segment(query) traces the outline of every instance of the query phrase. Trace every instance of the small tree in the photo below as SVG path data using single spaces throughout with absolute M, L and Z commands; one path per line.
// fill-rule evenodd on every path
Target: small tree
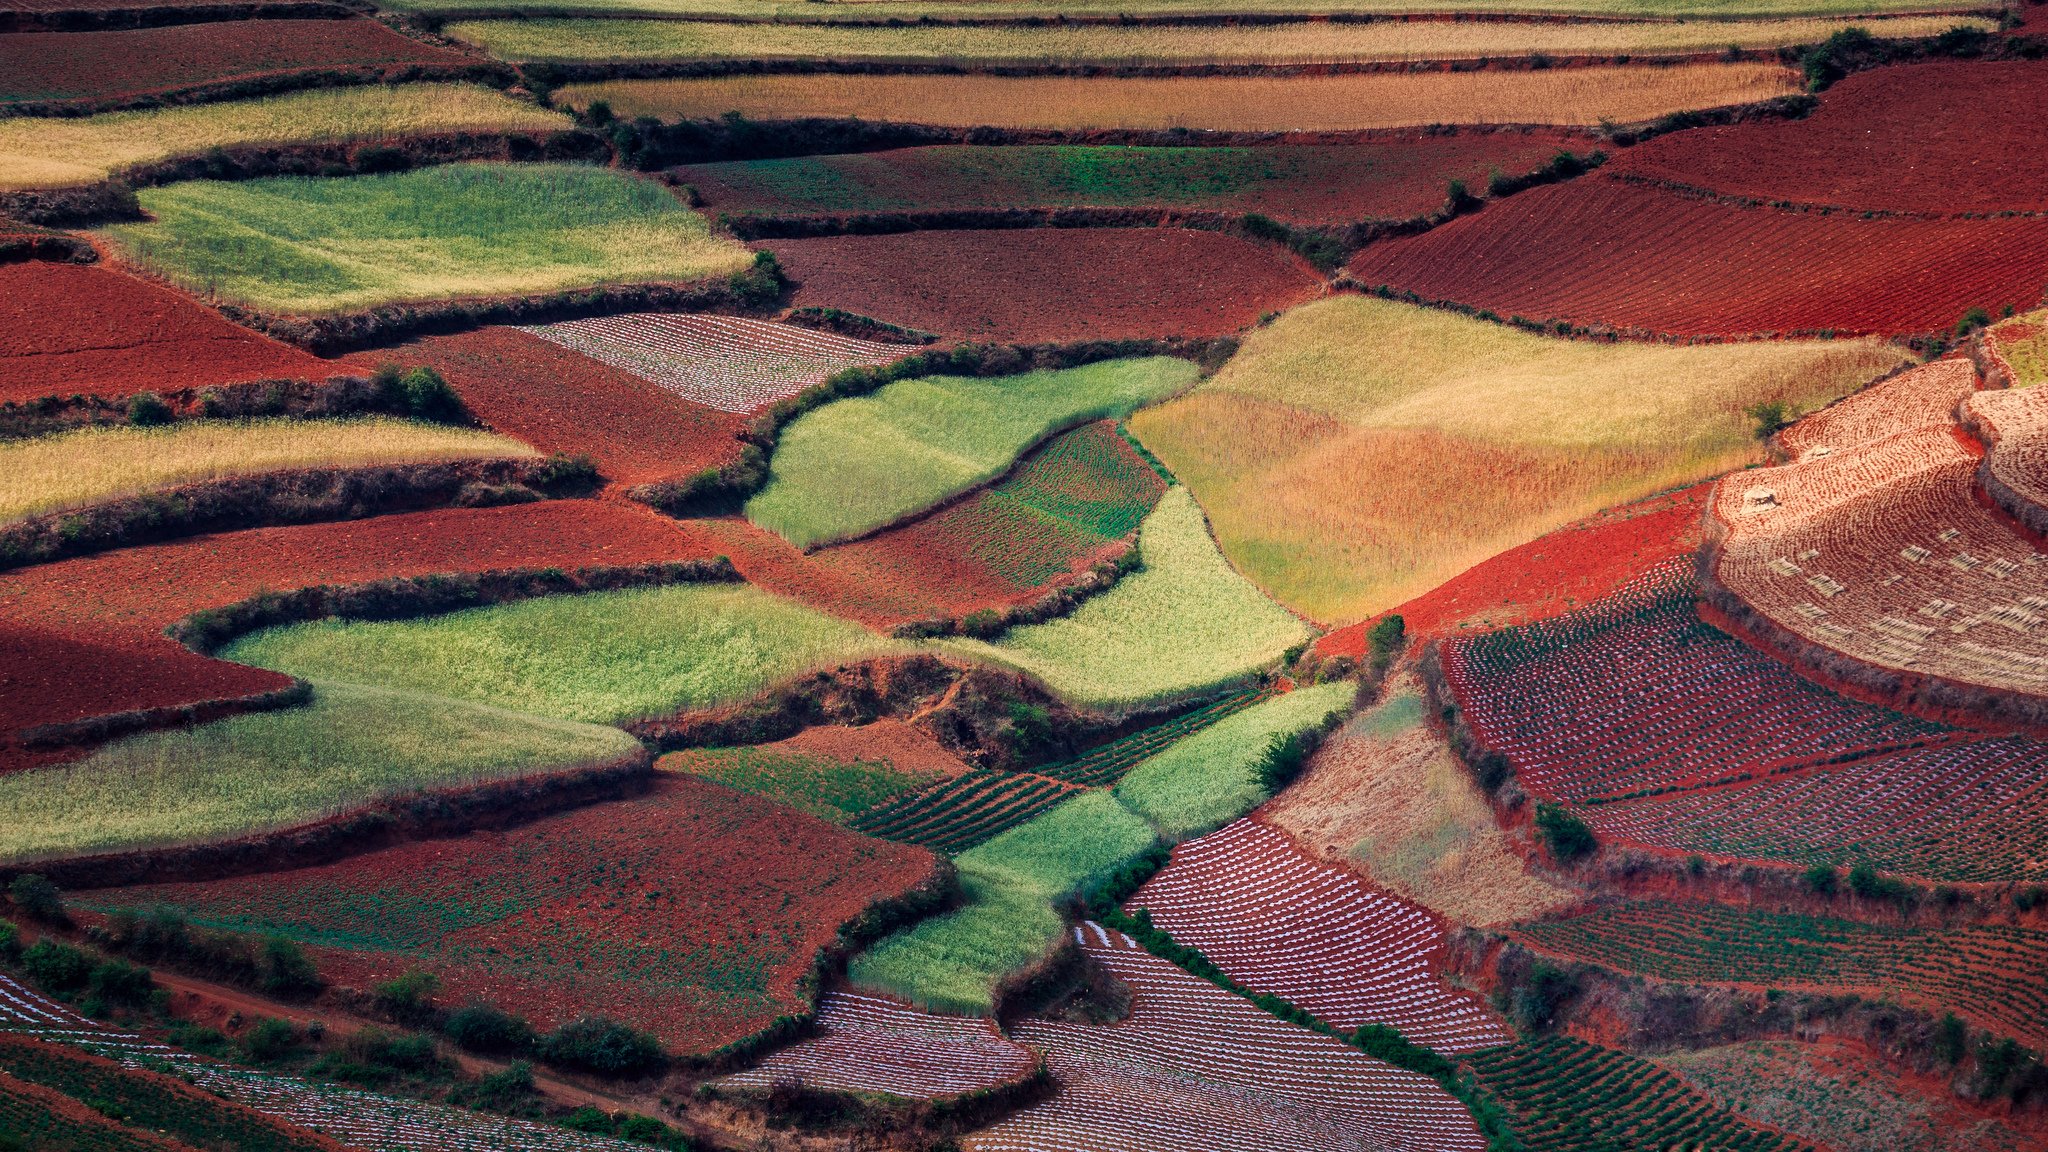
M 413 970 L 374 987 L 373 993 L 380 1007 L 398 1019 L 415 1019 L 429 1010 L 432 995 L 438 988 L 438 976 L 419 970 Z
M 319 991 L 324 984 L 311 961 L 297 943 L 283 936 L 271 935 L 262 938 L 259 954 L 259 983 L 263 990 L 276 995 L 293 996 L 309 995 Z
M 137 426 L 146 427 L 170 424 L 175 418 L 175 414 L 167 403 L 154 392 L 146 391 L 135 394 L 130 400 L 127 409 L 127 416 L 130 423 Z
M 93 958 L 82 950 L 45 937 L 23 952 L 20 961 L 22 968 L 31 981 L 46 991 L 57 994 L 69 993 L 84 987 L 94 966 Z
M 1809 890 L 1819 895 L 1832 896 L 1838 889 L 1838 871 L 1835 865 L 1816 863 L 1808 868 L 1804 874 L 1804 881 Z
M 1780 431 L 1790 423 L 1790 415 L 1787 404 L 1780 400 L 1767 400 L 1747 406 L 1744 411 L 1753 423 L 1753 434 L 1759 440 L 1764 440 Z
M 656 1040 L 619 1022 L 601 1017 L 586 1017 L 563 1025 L 542 1042 L 540 1054 L 543 1060 L 559 1067 L 611 1076 L 629 1076 L 655 1071 L 665 1065 L 665 1058 Z
M 25 915 L 34 920 L 58 926 L 69 926 L 70 920 L 65 910 L 60 890 L 47 877 L 33 873 L 26 873 L 16 877 L 8 886 L 8 899 Z
M 1536 829 L 1553 858 L 1561 862 L 1572 861 L 1592 853 L 1597 847 L 1597 840 L 1591 828 L 1579 817 L 1560 805 L 1547 802 L 1538 803 L 1535 819 Z
M 1967 1026 L 1953 1011 L 1945 1014 L 1936 1026 L 1932 1043 L 1935 1054 L 1948 1065 L 1953 1066 L 1959 1063 L 1967 1053 Z
M 1390 614 L 1373 625 L 1367 634 L 1369 659 L 1372 668 L 1377 672 L 1385 672 L 1404 644 L 1406 639 L 1404 618 L 1398 614 Z
M 1955 331 L 1958 336 L 1964 336 L 1988 326 L 1991 322 L 1991 318 L 1987 310 L 1981 307 L 1972 307 L 1966 311 L 1957 323 Z

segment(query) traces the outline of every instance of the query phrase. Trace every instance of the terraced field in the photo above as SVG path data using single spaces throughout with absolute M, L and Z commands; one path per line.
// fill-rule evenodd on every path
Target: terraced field
M 816 1036 L 773 1054 L 752 1069 L 722 1079 L 721 1084 L 743 1088 L 770 1088 L 793 1079 L 811 1087 L 858 1092 L 876 1092 L 909 1099 L 929 1099 L 988 1089 L 1027 1075 L 1037 1063 L 1032 1051 L 1004 1037 L 994 1022 L 920 1012 L 888 1000 L 849 992 L 832 992 L 820 998 Z

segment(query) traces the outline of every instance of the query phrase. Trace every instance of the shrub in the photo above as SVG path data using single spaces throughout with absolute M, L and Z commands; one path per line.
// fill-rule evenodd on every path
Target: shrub
M 1554 803 L 1538 803 L 1535 819 L 1536 830 L 1553 858 L 1561 862 L 1571 861 L 1592 853 L 1597 847 L 1597 841 L 1590 827 L 1581 819 L 1562 806 Z
M 85 985 L 94 966 L 93 958 L 83 950 L 46 938 L 23 951 L 20 964 L 31 981 L 46 991 L 56 994 L 74 992 Z
M 19 931 L 14 924 L 0 920 L 0 962 L 11 964 L 19 962 L 21 949 Z
M 1390 614 L 1375 624 L 1368 632 L 1367 638 L 1370 663 L 1375 672 L 1384 672 L 1405 643 L 1405 619 L 1397 614 Z
M 431 997 L 438 987 L 439 981 L 435 975 L 418 970 L 411 970 L 391 980 L 375 986 L 372 990 L 378 1006 L 393 1017 L 407 1020 L 416 1019 L 431 1009 Z
M 320 990 L 323 984 L 314 966 L 297 943 L 282 936 L 270 935 L 263 938 L 260 945 L 258 983 L 264 991 L 280 995 L 309 995 Z
M 1932 1044 L 1934 1053 L 1945 1063 L 1951 1066 L 1958 1064 L 1967 1053 L 1967 1027 L 1952 1011 L 1945 1014 L 1936 1026 Z
M 1848 874 L 1848 883 L 1851 891 L 1859 897 L 1907 900 L 1913 895 L 1911 886 L 1899 880 L 1881 876 L 1873 866 L 1867 863 L 1858 863 L 1851 868 Z
M 419 365 L 406 372 L 398 381 L 405 411 L 417 419 L 443 423 L 459 423 L 467 420 L 468 413 L 457 393 L 434 368 Z
M 1445 210 L 1448 215 L 1455 215 L 1481 207 L 1481 201 L 1469 191 L 1468 186 L 1461 180 L 1453 179 L 1448 182 Z
M 1809 890 L 1817 894 L 1832 895 L 1837 891 L 1838 874 L 1835 866 L 1823 863 L 1810 866 L 1804 873 L 1804 881 Z
M 1987 310 L 1981 307 L 1972 307 L 1965 312 L 1956 325 L 1956 335 L 1962 336 L 1986 327 L 1991 323 L 1991 318 Z
M 1518 1027 L 1527 1032 L 1542 1032 L 1555 1021 L 1559 1006 L 1577 990 L 1577 982 L 1570 974 L 1546 962 L 1538 961 L 1533 964 L 1525 977 L 1514 989 L 1508 999 L 1507 1011 Z
M 288 1021 L 267 1017 L 258 1020 L 242 1037 L 239 1045 L 240 1055 L 245 1061 L 261 1064 L 273 1064 L 286 1060 L 298 1050 L 298 1034 Z
M 418 1075 L 432 1075 L 444 1070 L 445 1064 L 430 1038 L 415 1034 L 393 1035 L 373 1026 L 361 1030 L 346 1038 L 339 1051 L 345 1059 L 371 1068 Z
M 1760 440 L 1766 439 L 1780 431 L 1791 422 L 1790 413 L 1784 401 L 1770 400 L 1756 403 L 1745 407 L 1744 412 L 1753 423 L 1755 437 Z
M 532 1065 L 525 1060 L 515 1061 L 504 1068 L 484 1076 L 461 1092 L 458 1101 L 472 1107 L 501 1112 L 514 1110 L 526 1102 L 535 1092 Z
M 2016 889 L 2012 892 L 2011 899 L 2016 909 L 2021 912 L 2027 912 L 2048 901 L 2048 889 L 2040 885 L 2031 885 Z
M 450 1015 L 443 1026 L 443 1033 L 465 1050 L 487 1054 L 498 1054 L 524 1052 L 533 1048 L 535 1036 L 531 1026 L 525 1020 L 487 1005 L 475 1004 L 459 1009 Z
M 728 282 L 731 291 L 741 305 L 753 308 L 764 308 L 774 305 L 781 297 L 785 282 L 778 260 L 772 251 L 762 250 L 755 253 L 753 266 L 745 271 L 733 274 Z
M 145 391 L 136 394 L 131 398 L 127 408 L 127 418 L 131 424 L 144 427 L 158 426 L 172 423 L 175 416 L 169 405 L 153 392 Z
M 1005 629 L 1005 622 L 1001 613 L 989 608 L 983 608 L 970 613 L 962 619 L 960 627 L 961 632 L 971 637 L 987 640 L 999 636 Z
M 1270 794 L 1276 794 L 1298 777 L 1319 742 L 1320 731 L 1313 729 L 1291 734 L 1275 734 L 1269 738 L 1262 758 L 1256 766 L 1255 771 L 1260 788 Z
M 86 979 L 91 995 L 104 1003 L 138 1006 L 147 1002 L 156 987 L 150 970 L 118 960 L 108 959 L 94 966 Z
M 654 1071 L 665 1065 L 665 1058 L 656 1040 L 618 1022 L 602 1017 L 586 1017 L 566 1024 L 547 1036 L 540 1046 L 540 1058 L 551 1065 L 613 1077 L 636 1075 Z
M 60 891 L 55 884 L 41 874 L 25 873 L 15 878 L 8 887 L 8 898 L 23 914 L 36 921 L 59 926 L 69 926 L 70 920 L 64 908 Z

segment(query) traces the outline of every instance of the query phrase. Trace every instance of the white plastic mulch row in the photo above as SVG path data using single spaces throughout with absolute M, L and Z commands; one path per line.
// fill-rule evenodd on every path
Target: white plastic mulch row
M 1329 1037 L 1280 1021 L 1243 1000 L 1148 954 L 1127 937 L 1090 922 L 1075 929 L 1077 944 L 1133 989 L 1132 1013 L 1125 1021 L 1104 1027 L 1027 1019 L 1014 1028 L 1015 1039 L 1045 1051 L 1060 1088 L 1050 1099 L 1022 1110 L 963 1142 L 976 1152 L 1141 1152 L 1198 1148 L 1213 1152 L 1300 1150 L 1307 1152 L 1479 1152 L 1485 1144 L 1465 1108 L 1431 1079 L 1387 1064 Z
M 132 1067 L 170 1068 L 208 1092 L 266 1115 L 321 1132 L 340 1143 L 371 1152 L 643 1152 L 645 1145 L 586 1135 L 546 1125 L 308 1082 L 297 1078 L 236 1068 L 149 1042 L 137 1035 L 107 1029 L 0 973 L 0 1030 L 23 1033 L 48 1041 L 64 1042 L 112 1058 Z
M 1177 847 L 1168 866 L 1144 885 L 1129 903 L 1147 910 L 1155 924 L 1181 943 L 1198 949 L 1230 977 L 1251 990 L 1277 995 L 1342 1029 L 1372 1023 L 1396 1027 L 1410 1040 L 1449 1054 L 1509 1043 L 1512 1037 L 1496 1017 L 1471 996 L 1454 992 L 1439 979 L 1435 964 L 1443 939 L 1440 921 L 1424 909 L 1377 890 L 1351 872 L 1315 861 L 1299 850 L 1285 833 L 1248 818 Z
M 523 327 L 523 331 L 659 385 L 685 399 L 726 412 L 747 414 L 816 384 L 846 368 L 888 364 L 915 350 L 909 347 L 864 341 L 795 325 L 716 315 L 638 313 Z
M 989 1088 L 1028 1074 L 1036 1061 L 1031 1051 L 1003 1037 L 993 1020 L 935 1015 L 887 999 L 837 991 L 821 998 L 816 1036 L 774 1053 L 756 1067 L 724 1079 L 723 1084 L 763 1088 L 792 1080 L 817 1088 L 884 1093 L 911 1099 L 926 1099 Z

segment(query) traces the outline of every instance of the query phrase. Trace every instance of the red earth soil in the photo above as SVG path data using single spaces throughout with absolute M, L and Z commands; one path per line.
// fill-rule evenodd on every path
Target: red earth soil
M 30 261 L 0 266 L 0 403 L 79 393 L 118 397 L 145 390 L 166 391 L 267 379 L 324 379 L 345 368 L 250 331 L 169 290 L 103 267 Z
M 1762 200 L 1948 215 L 2012 210 L 2048 212 L 2048 156 L 2038 111 L 2048 105 L 2048 62 L 1942 62 L 1880 68 L 1848 77 L 1822 95 L 1820 108 L 1806 119 L 1705 128 L 1666 135 L 1622 152 L 1607 170 Z
M 1402 616 L 1411 638 L 1443 637 L 1471 624 L 1487 629 L 1554 617 L 1606 597 L 1656 562 L 1695 552 L 1701 540 L 1702 516 L 1715 482 L 1709 482 L 1608 510 L 1489 559 L 1440 586 L 1392 610 Z M 1368 631 L 1383 615 L 1328 633 L 1314 647 L 1320 656 L 1364 657 Z
M 909 774 L 959 777 L 970 769 L 928 734 L 898 719 L 882 719 L 859 727 L 821 726 L 809 728 L 795 736 L 764 747 L 768 749 L 829 758 L 847 763 L 876 760 L 885 761 Z
M 474 62 L 464 55 L 409 39 L 372 20 L 251 20 L 111 31 L 0 34 L 0 101 L 99 100 L 177 90 L 280 73 L 402 65 L 463 66 Z
M 128 1128 L 73 1097 L 0 1071 L 0 1130 L 32 1132 L 36 1139 L 50 1141 L 37 1148 L 91 1150 L 95 1152 L 196 1152 L 191 1146 L 154 1133 Z
M 1923 220 L 1740 207 L 1595 175 L 1570 183 L 1531 190 L 1423 234 L 1370 246 L 1353 260 L 1349 271 L 1359 282 L 1514 316 L 1672 335 L 1733 336 L 1801 332 L 1911 334 L 1947 329 L 1970 307 L 2026 309 L 2040 300 L 2048 274 L 2048 219 Z
M 1584 134 L 1549 129 L 1465 130 L 1446 133 L 1409 133 L 1339 146 L 1297 145 L 1231 150 L 1264 167 L 1265 179 L 1209 184 L 1197 179 L 1176 183 L 1162 173 L 1152 188 L 1087 192 L 1060 175 L 1046 176 L 1033 163 L 1002 164 L 1006 149 L 942 146 L 783 161 L 719 163 L 679 167 L 674 173 L 718 212 L 757 214 L 840 214 L 1052 206 L 1166 207 L 1261 213 L 1278 219 L 1304 223 L 1347 223 L 1372 219 L 1406 219 L 1437 211 L 1445 202 L 1447 181 L 1458 178 L 1475 190 L 1484 189 L 1492 173 L 1524 174 L 1545 165 L 1560 149 L 1586 150 Z M 789 173 L 814 169 L 821 175 L 844 175 L 830 187 L 791 187 Z
M 198 702 L 280 686 L 276 678 L 198 655 L 162 634 L 167 626 L 197 610 L 234 603 L 263 590 L 286 590 L 325 583 L 348 584 L 402 576 L 521 568 L 620 565 L 705 558 L 717 554 L 705 533 L 634 504 L 592 501 L 553 501 L 491 509 L 455 509 L 210 535 L 93 555 L 0 574 L 0 618 L 14 623 L 0 649 L 0 684 L 41 683 L 47 674 L 94 659 L 86 645 L 119 651 L 109 671 L 59 680 L 63 695 L 30 705 L 21 724 L 75 718 L 128 708 Z M 128 697 L 124 683 L 143 695 Z
M 1028 343 L 1227 334 L 1322 293 L 1322 282 L 1305 263 L 1283 251 L 1217 233 L 1176 229 L 1039 229 L 930 231 L 765 242 L 799 286 L 793 304 L 837 308 L 901 325 L 965 339 Z
M 157 885 L 95 893 L 95 902 L 107 906 L 170 903 L 188 908 L 197 921 L 224 916 L 303 938 L 324 977 L 343 986 L 363 988 L 418 967 L 441 977 L 437 1001 L 453 1007 L 481 999 L 548 1029 L 582 1015 L 609 1015 L 655 1035 L 675 1052 L 700 1052 L 734 1040 L 805 1007 L 797 988 L 817 951 L 831 943 L 840 925 L 877 899 L 898 895 L 932 876 L 934 859 L 927 851 L 866 838 L 783 806 L 683 774 L 662 773 L 647 795 L 554 816 L 513 829 L 402 845 L 325 866 L 207 883 Z
M 748 419 L 693 403 L 636 376 L 512 328 L 494 327 L 457 335 L 428 338 L 391 350 L 390 357 L 404 364 L 425 363 L 438 369 L 458 391 L 469 410 L 490 428 L 550 452 L 591 455 L 608 481 L 621 486 L 692 474 L 736 459 L 742 446 L 736 435 Z

